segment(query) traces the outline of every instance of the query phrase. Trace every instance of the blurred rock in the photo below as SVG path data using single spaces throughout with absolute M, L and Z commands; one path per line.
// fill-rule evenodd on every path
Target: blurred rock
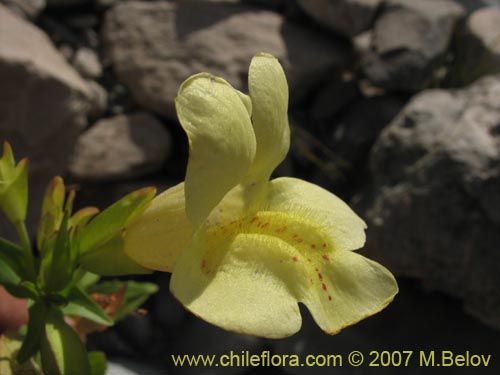
M 209 324 L 198 318 L 191 316 L 192 320 L 185 326 L 184 330 L 177 340 L 173 344 L 172 353 L 189 354 L 193 353 L 198 354 L 209 354 L 218 356 L 232 352 L 236 355 L 240 355 L 244 351 L 248 351 L 251 353 L 260 353 L 264 348 L 265 343 L 264 339 L 248 336 L 226 331 Z M 197 367 L 196 375 L 214 375 L 225 374 L 232 375 L 243 374 L 247 371 L 243 365 L 238 366 L 235 365 L 226 367 L 202 366 Z M 188 366 L 171 367 L 172 373 L 181 375 L 185 374 L 192 375 L 194 370 Z M 172 361 L 168 363 L 172 366 Z
M 105 88 L 96 82 L 91 80 L 87 81 L 91 95 L 90 96 L 90 108 L 87 114 L 91 117 L 96 118 L 104 115 L 107 109 L 108 99 L 108 94 Z
M 99 59 L 96 53 L 91 49 L 84 47 L 80 47 L 76 52 L 73 57 L 73 64 L 75 68 L 82 76 L 86 78 L 95 79 L 99 78 L 102 74 L 102 67 L 100 63 Z
M 377 96 L 360 100 L 356 102 L 348 108 L 344 116 L 339 119 L 329 145 L 335 154 L 347 162 L 350 169 L 354 168 L 361 167 L 366 158 L 371 147 L 384 127 L 388 125 L 404 106 L 406 102 L 404 97 L 392 95 L 386 95 L 384 96 Z
M 112 358 L 108 363 L 108 367 L 105 375 L 168 375 L 164 368 L 159 368 L 151 365 L 151 364 L 143 362 L 133 361 L 128 358 Z
M 500 75 L 482 79 L 466 90 L 460 91 L 430 90 L 418 94 L 383 132 L 374 146 L 371 158 L 372 187 L 367 187 L 357 201 L 355 208 L 368 222 L 367 252 L 398 274 L 421 279 L 427 286 L 463 299 L 465 308 L 478 318 L 494 327 L 500 328 L 500 253 L 497 248 L 500 241 L 500 201 L 499 194 L 500 181 Z
M 121 115 L 101 120 L 79 137 L 69 168 L 70 173 L 77 179 L 87 181 L 99 181 L 127 179 L 146 175 L 160 169 L 169 153 L 171 140 L 170 136 L 159 121 L 146 112 L 127 115 Z
M 377 10 L 382 0 L 298 0 L 298 4 L 302 7 L 304 11 L 308 14 L 320 24 L 329 29 L 342 34 L 348 37 L 352 37 L 370 28 L 371 28 Z
M 464 7 L 468 13 L 470 13 L 480 8 L 488 6 L 495 6 L 500 7 L 500 0 L 453 0 L 457 3 Z
M 298 99 L 306 94 L 326 76 L 346 65 L 351 57 L 347 45 L 287 22 L 277 13 L 239 4 L 216 3 L 201 1 L 188 1 L 176 4 L 167 2 L 130 2 L 118 4 L 107 12 L 103 32 L 105 47 L 118 79 L 128 87 L 139 104 L 158 113 L 174 117 L 173 101 L 179 86 L 185 78 L 201 71 L 207 71 L 223 77 L 240 90 L 246 87 L 248 66 L 251 58 L 255 53 L 263 51 L 271 53 L 280 59 L 286 72 L 292 93 L 291 98 Z
M 46 0 L 48 8 L 49 7 L 54 8 L 58 8 L 71 7 L 84 5 L 89 3 L 93 0 Z
M 46 5 L 46 0 L 1 0 L 0 2 L 4 4 L 16 13 L 20 13 L 29 19 L 34 19 L 42 12 Z
M 409 91 L 418 91 L 428 86 L 432 79 L 435 71 L 446 52 L 456 23 L 464 14 L 464 10 L 454 2 L 445 0 L 387 0 L 384 4 L 380 15 L 377 19 L 373 30 L 371 50 L 363 56 L 362 66 L 366 75 L 374 84 L 387 89 Z
M 324 121 L 330 119 L 352 102 L 360 95 L 357 83 L 353 79 L 338 77 L 334 77 L 332 81 L 328 82 L 325 87 L 321 88 L 315 98 L 311 108 L 311 114 L 313 121 L 318 122 Z
M 493 74 L 500 72 L 500 7 L 484 7 L 472 13 L 467 20 L 465 24 L 464 29 L 459 35 L 456 42 L 456 49 L 454 65 L 454 70 L 451 74 L 453 83 L 460 85 L 467 84 L 484 75 Z
M 52 177 L 65 171 L 69 156 L 72 152 L 78 136 L 85 126 L 90 94 L 86 83 L 56 50 L 46 35 L 36 27 L 18 17 L 0 4 L 0 80 L 2 87 L 0 94 L 0 139 L 6 139 L 12 144 L 15 154 L 19 158 L 26 156 L 30 158 L 30 208 L 28 221 L 33 230 L 38 219 L 38 211 L 46 185 Z

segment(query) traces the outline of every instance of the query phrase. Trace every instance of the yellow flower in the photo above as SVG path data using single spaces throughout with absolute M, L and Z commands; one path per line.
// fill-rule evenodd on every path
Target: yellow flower
M 318 325 L 328 333 L 333 334 L 379 311 L 391 302 L 398 290 L 394 276 L 382 266 L 352 251 L 362 247 L 365 241 L 365 223 L 339 198 L 318 186 L 296 178 L 279 178 L 269 181 L 272 172 L 287 154 L 289 147 L 289 129 L 287 117 L 288 89 L 285 75 L 278 61 L 272 55 L 258 54 L 253 58 L 249 70 L 249 96 L 237 91 L 223 79 L 203 73 L 192 76 L 183 83 L 175 100 L 178 117 L 189 139 L 190 153 L 185 182 L 173 187 L 156 197 L 148 208 L 129 228 L 125 240 L 125 253 L 146 268 L 172 272 L 170 290 L 184 306 L 196 315 L 213 324 L 232 331 L 271 338 L 286 337 L 298 331 L 302 325 L 298 302 L 307 306 Z

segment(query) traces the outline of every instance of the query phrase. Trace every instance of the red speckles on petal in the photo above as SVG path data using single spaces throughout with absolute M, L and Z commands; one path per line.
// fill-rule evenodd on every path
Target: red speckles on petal
M 328 300 L 331 301 L 332 299 L 331 295 L 328 295 Z
M 329 260 L 329 257 L 325 254 L 321 256 L 323 257 L 322 258 L 327 261 Z
M 258 218 L 257 217 L 253 217 L 250 221 L 251 224 L 255 223 L 257 220 L 258 222 Z
M 328 289 L 325 283 L 322 283 L 322 289 L 325 291 Z
M 323 280 L 323 277 L 321 273 L 318 273 L 318 276 L 319 280 Z
M 312 244 L 309 246 L 313 249 L 316 249 L 316 244 Z
M 295 256 L 293 257 L 292 258 L 294 262 L 298 262 L 298 258 Z
M 327 246 L 326 242 L 325 244 L 324 242 L 322 245 L 322 248 L 326 248 Z
M 202 259 L 201 264 L 201 268 L 202 270 L 206 268 L 206 260 L 204 259 Z
M 276 233 L 282 233 L 286 231 L 287 229 L 287 227 L 285 226 L 282 227 L 276 230 Z

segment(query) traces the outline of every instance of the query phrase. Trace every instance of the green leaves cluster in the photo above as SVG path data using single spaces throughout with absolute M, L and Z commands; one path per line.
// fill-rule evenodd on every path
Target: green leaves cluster
M 154 188 L 143 188 L 127 195 L 100 213 L 96 207 L 86 207 L 73 213 L 74 191 L 67 192 L 63 180 L 56 176 L 48 186 L 42 205 L 40 221 L 36 240 L 37 256 L 34 256 L 25 223 L 28 200 L 27 169 L 26 158 L 16 165 L 12 151 L 8 143 L 4 143 L 3 155 L 0 161 L 0 208 L 15 227 L 19 236 L 19 245 L 0 237 L 0 284 L 15 297 L 29 299 L 29 323 L 17 334 L 2 335 L 0 339 L 0 353 L 2 358 L 10 354 L 12 361 L 0 363 L 0 373 L 13 375 L 30 367 L 37 374 L 38 365 L 45 374 L 100 375 L 106 371 L 104 353 L 87 353 L 78 332 L 68 324 L 65 316 L 89 320 L 98 327 L 110 326 L 138 308 L 158 288 L 154 284 L 130 282 L 110 281 L 97 284 L 101 276 L 113 276 L 131 274 L 142 274 L 151 272 L 131 260 L 123 251 L 123 243 L 127 225 L 146 208 L 156 192 Z M 120 295 L 119 306 L 115 306 L 112 311 L 107 311 L 91 297 L 96 294 L 103 295 Z

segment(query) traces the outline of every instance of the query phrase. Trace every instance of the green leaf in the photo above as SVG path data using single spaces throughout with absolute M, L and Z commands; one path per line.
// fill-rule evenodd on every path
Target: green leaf
M 77 244 L 71 242 L 70 235 L 67 228 L 68 220 L 68 216 L 65 215 L 59 229 L 53 248 L 48 248 L 42 257 L 40 272 L 43 283 L 44 289 L 47 293 L 51 293 L 60 291 L 66 288 L 72 277 L 75 266 L 76 256 L 77 254 L 74 247 Z
M 90 298 L 86 292 L 77 287 L 73 287 L 68 295 L 69 303 L 63 310 L 65 315 L 75 315 L 80 316 L 102 325 L 109 326 L 113 325 L 113 320 L 103 311 L 99 305 Z
M 39 298 L 39 293 L 36 287 L 32 282 L 27 281 L 23 281 L 17 285 L 5 284 L 4 287 L 12 296 L 23 299 L 27 299 L 38 300 Z
M 77 271 L 83 273 L 83 275 L 80 274 L 80 276 L 76 283 L 78 287 L 85 291 L 90 287 L 95 284 L 99 281 L 101 277 L 98 275 L 91 272 L 85 271 L 82 268 Z
M 89 360 L 92 373 L 92 375 L 105 375 L 107 368 L 107 362 L 105 353 L 104 353 L 100 351 L 94 351 L 88 353 Z
M 118 292 L 124 284 L 127 286 L 122 303 L 114 318 L 115 322 L 116 322 L 126 317 L 131 313 L 137 310 L 150 296 L 158 291 L 158 287 L 156 284 L 144 282 L 137 282 L 133 281 L 123 282 L 115 280 L 116 281 L 110 281 L 97 284 L 88 289 L 90 293 L 96 292 L 94 293 L 110 294 Z
M 80 263 L 83 268 L 94 273 L 105 276 L 115 276 L 131 274 L 147 274 L 153 272 L 137 264 L 124 253 L 124 241 L 121 234 L 117 234 L 106 242 L 96 247 L 91 250 L 80 254 Z
M 40 302 L 35 302 L 28 307 L 29 315 L 29 319 L 27 327 L 27 333 L 23 341 L 23 343 L 17 355 L 17 361 L 20 363 L 24 363 L 29 359 L 39 350 L 42 336 L 43 336 L 44 326 L 46 314 L 46 309 L 44 304 Z
M 3 155 L 0 159 L 0 207 L 12 223 L 16 223 L 24 221 L 26 216 L 28 197 L 28 163 L 27 159 L 21 160 L 16 167 L 14 157 L 10 145 L 4 141 Z
M 22 268 L 23 260 L 23 254 L 22 249 L 18 246 L 0 237 L 0 284 L 8 285 L 15 285 L 19 284 L 24 277 L 23 266 Z
M 83 229 L 80 244 L 80 250 L 82 254 L 99 247 L 115 237 L 116 234 L 123 230 L 126 224 L 143 210 L 156 193 L 156 188 L 148 187 L 133 192 L 127 195 L 106 209 L 98 215 Z
M 62 312 L 55 308 L 50 308 L 47 314 L 44 333 L 41 341 L 40 350 L 43 372 L 48 375 L 56 374 L 73 375 L 92 375 L 92 371 L 86 350 L 78 335 L 65 321 Z
M 41 217 L 37 237 L 37 245 L 38 249 L 42 255 L 45 253 L 46 249 L 52 247 L 56 237 L 56 233 L 59 228 L 64 215 L 63 208 L 66 190 L 62 177 L 57 176 L 52 179 L 47 188 L 43 200 Z

